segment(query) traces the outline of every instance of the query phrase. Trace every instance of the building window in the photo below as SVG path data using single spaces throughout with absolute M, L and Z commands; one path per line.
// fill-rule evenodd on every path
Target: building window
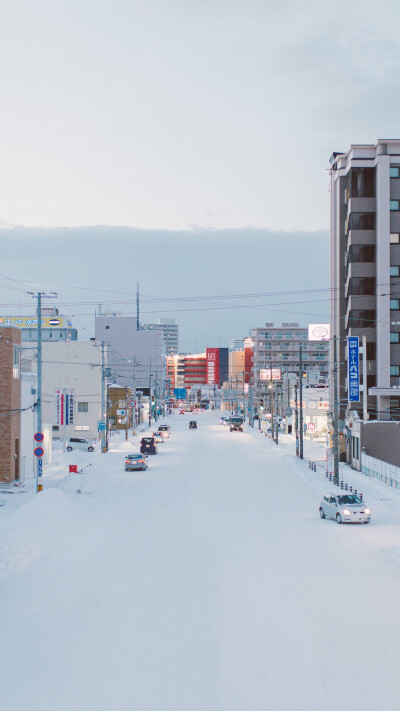
M 399 299 L 390 299 L 390 310 L 399 310 Z
M 390 366 L 390 376 L 399 376 L 400 372 L 400 366 L 396 365 L 392 365 L 394 366 Z
M 88 402 L 78 402 L 78 413 L 88 413 Z
M 399 211 L 400 209 L 400 201 L 398 200 L 390 200 L 390 211 Z
M 398 167 L 390 167 L 390 178 L 399 178 L 400 176 L 400 168 Z
M 390 243 L 393 244 L 399 244 L 399 233 L 390 233 Z
M 90 426 L 88 425 L 77 425 L 74 427 L 75 431 L 86 431 L 90 430 Z
M 105 328 L 106 330 L 109 329 L 109 325 L 106 325 Z
M 398 266 L 391 266 L 390 269 L 390 277 L 398 277 L 399 275 L 399 271 L 400 267 Z
M 399 332 L 391 332 L 390 335 L 390 342 L 393 343 L 399 343 L 399 336 L 400 336 Z

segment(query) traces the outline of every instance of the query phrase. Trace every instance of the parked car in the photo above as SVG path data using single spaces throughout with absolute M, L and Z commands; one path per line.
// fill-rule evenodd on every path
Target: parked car
M 157 449 L 154 437 L 145 437 L 141 439 L 140 446 L 140 452 L 143 454 L 155 454 L 157 453 Z
M 163 435 L 159 432 L 153 432 L 153 435 L 152 435 L 156 443 L 162 443 L 165 441 Z
M 125 471 L 141 470 L 145 470 L 148 466 L 146 458 L 143 454 L 130 454 L 125 456 Z
M 319 512 L 322 519 L 328 517 L 336 519 L 338 524 L 345 523 L 363 523 L 367 524 L 370 522 L 371 514 L 370 510 L 360 498 L 356 494 L 343 492 L 344 493 L 328 493 L 324 495 L 320 503 Z
M 237 417 L 233 416 L 235 417 L 231 417 L 229 423 L 231 433 L 233 431 L 242 431 L 243 433 L 243 418 L 241 417 Z
M 79 450 L 84 451 L 93 452 L 95 447 L 94 442 L 84 438 L 72 437 L 67 440 L 67 446 L 66 448 L 68 452 L 75 450 Z
M 170 426 L 168 425 L 160 425 L 158 429 L 159 433 L 165 438 L 169 438 L 170 436 Z
M 225 425 L 229 424 L 230 419 L 230 415 L 226 415 L 228 416 L 221 416 L 220 420 L 220 424 Z
M 197 421 L 190 421 L 189 424 L 189 429 L 197 429 Z

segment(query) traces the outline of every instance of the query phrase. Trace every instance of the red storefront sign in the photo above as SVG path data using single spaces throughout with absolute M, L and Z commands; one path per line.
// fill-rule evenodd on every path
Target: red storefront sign
M 219 384 L 219 348 L 206 348 L 206 384 L 210 385 Z

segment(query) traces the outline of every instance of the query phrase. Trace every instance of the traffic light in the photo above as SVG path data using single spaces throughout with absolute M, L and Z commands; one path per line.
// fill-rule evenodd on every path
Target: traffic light
M 264 409 L 264 399 L 262 398 L 260 398 L 259 403 L 260 410 Z

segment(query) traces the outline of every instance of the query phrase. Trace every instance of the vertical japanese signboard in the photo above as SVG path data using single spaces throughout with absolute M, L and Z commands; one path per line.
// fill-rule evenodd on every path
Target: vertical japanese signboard
M 65 390 L 65 423 L 68 425 L 74 424 L 74 390 Z
M 60 389 L 56 391 L 55 397 L 56 413 L 56 425 L 63 425 L 74 424 L 74 389 L 66 389 L 60 390 Z
M 359 337 L 348 337 L 348 398 L 349 402 L 359 402 L 360 398 L 360 388 L 359 365 Z
M 62 394 L 61 390 L 56 390 L 55 399 L 55 410 L 56 408 L 55 417 L 55 424 L 58 426 L 62 424 L 63 424 L 62 418 L 63 414 L 63 411 Z
M 206 348 L 206 384 L 210 385 L 219 384 L 219 348 Z

